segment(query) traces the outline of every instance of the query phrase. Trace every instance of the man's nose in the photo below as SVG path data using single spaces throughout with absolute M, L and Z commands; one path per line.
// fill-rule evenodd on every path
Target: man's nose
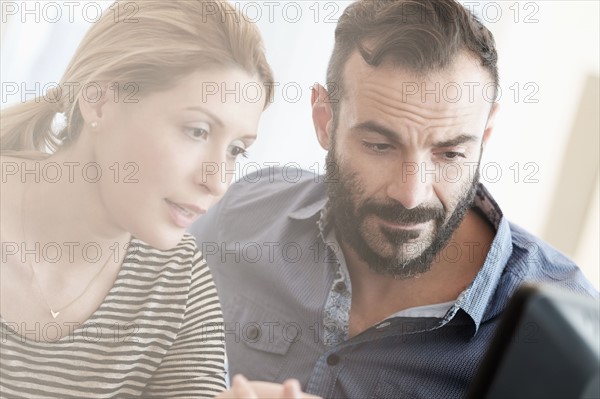
M 428 202 L 432 196 L 433 190 L 431 183 L 431 178 L 428 174 L 424 172 L 425 165 L 415 162 L 403 162 L 400 166 L 398 171 L 393 175 L 390 184 L 388 185 L 387 192 L 388 197 L 397 201 L 407 209 L 413 209 L 424 203 Z

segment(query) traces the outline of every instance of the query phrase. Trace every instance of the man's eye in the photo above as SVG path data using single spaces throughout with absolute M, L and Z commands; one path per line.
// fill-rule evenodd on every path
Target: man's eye
M 384 152 L 392 148 L 393 147 L 389 144 L 383 143 L 377 143 L 363 142 L 363 145 L 369 149 L 375 152 Z
M 458 158 L 466 158 L 465 154 L 460 152 L 446 152 L 444 153 L 443 154 L 444 158 L 450 160 L 455 160 Z
M 186 134 L 194 140 L 203 141 L 207 140 L 209 132 L 206 128 L 196 127 L 185 127 L 184 130 L 185 134 Z

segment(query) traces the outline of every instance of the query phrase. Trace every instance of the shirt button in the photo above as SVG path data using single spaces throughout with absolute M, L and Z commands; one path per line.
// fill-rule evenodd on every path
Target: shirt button
M 335 284 L 334 289 L 336 292 L 341 293 L 346 291 L 346 284 L 343 282 L 339 282 Z
M 335 354 L 333 354 L 327 357 L 327 364 L 331 366 L 334 366 L 338 364 L 340 360 L 339 356 Z
M 249 339 L 247 340 L 253 341 L 257 340 L 260 336 L 260 332 L 258 328 L 256 326 L 252 325 L 253 326 L 249 326 L 246 332 L 246 337 Z

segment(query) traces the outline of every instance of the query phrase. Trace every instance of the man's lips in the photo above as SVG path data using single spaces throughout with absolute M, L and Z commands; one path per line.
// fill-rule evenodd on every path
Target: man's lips
M 166 203 L 168 204 L 171 217 L 176 225 L 180 227 L 185 228 L 189 227 L 198 217 L 206 213 L 206 210 L 200 207 L 191 204 L 181 203 L 175 202 L 165 198 Z
M 429 220 L 424 222 L 414 223 L 410 223 L 396 222 L 384 219 L 378 216 L 376 216 L 386 227 L 394 229 L 413 230 L 419 230 L 424 228 L 433 220 Z

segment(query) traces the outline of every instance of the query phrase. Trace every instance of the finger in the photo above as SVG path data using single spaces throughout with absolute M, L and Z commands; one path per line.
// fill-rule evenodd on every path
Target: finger
M 236 398 L 243 399 L 258 399 L 258 396 L 252 388 L 247 379 L 243 375 L 239 374 L 234 376 L 233 381 L 232 388 L 232 392 Z
M 283 397 L 293 399 L 302 399 L 302 394 L 301 387 L 299 381 L 295 379 L 290 379 L 283 382 Z

